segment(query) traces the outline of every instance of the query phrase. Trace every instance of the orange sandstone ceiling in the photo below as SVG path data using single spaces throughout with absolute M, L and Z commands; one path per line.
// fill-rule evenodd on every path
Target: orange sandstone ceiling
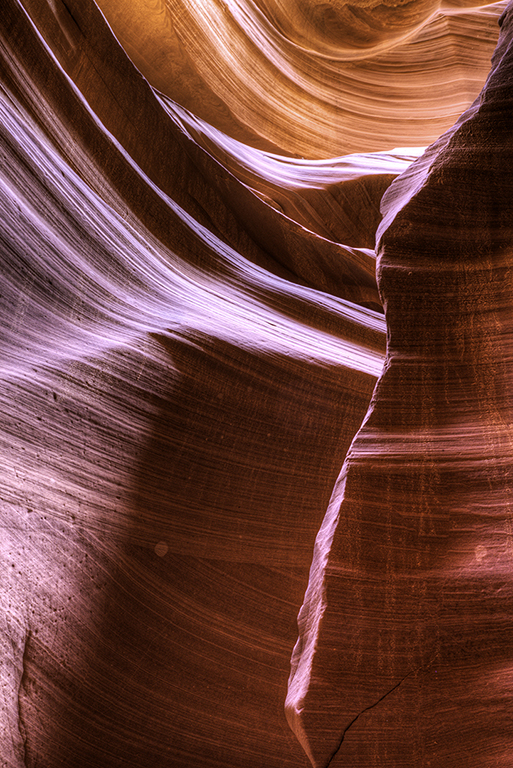
M 100 0 L 99 5 L 120 42 L 149 82 L 164 94 L 230 135 L 253 145 L 300 157 L 323 158 L 361 151 L 387 150 L 399 146 L 426 146 L 451 125 L 478 94 L 486 76 L 497 37 L 497 21 L 505 3 L 371 2 L 354 3 L 253 0 L 150 0 Z

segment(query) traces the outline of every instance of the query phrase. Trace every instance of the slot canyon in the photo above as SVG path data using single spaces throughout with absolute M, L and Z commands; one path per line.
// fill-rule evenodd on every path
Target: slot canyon
M 513 417 L 510 410 L 513 357 L 513 4 L 455 0 L 76 0 L 3 0 L 0 27 L 0 768 L 512 768 L 513 755 Z

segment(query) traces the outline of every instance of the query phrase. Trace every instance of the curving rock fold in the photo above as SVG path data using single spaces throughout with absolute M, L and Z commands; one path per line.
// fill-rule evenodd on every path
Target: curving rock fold
M 505 2 L 484 5 L 302 3 L 265 0 L 147 1 L 3 0 L 0 28 L 0 757 L 1 768 L 158 768 L 304 768 L 308 765 L 433 766 L 508 766 L 508 634 L 510 630 L 509 529 L 509 14 L 483 96 L 425 155 L 422 145 L 432 142 L 473 102 L 486 75 Z M 293 737 L 283 710 L 299 612 L 320 527 L 287 698 Z M 375 237 L 379 227 L 380 243 L 377 287 Z
M 378 281 L 387 319 L 387 356 L 366 417 L 351 446 L 319 534 L 306 597 L 300 615 L 300 638 L 295 649 L 287 704 L 289 720 L 314 766 L 458 766 L 508 765 L 512 699 L 510 638 L 513 629 L 510 374 L 512 236 L 510 191 L 512 75 L 511 10 L 501 17 L 502 30 L 491 73 L 479 98 L 454 126 L 389 187 L 382 200 L 383 220 L 379 229 Z
M 489 69 L 489 58 L 497 38 L 496 22 L 505 3 L 457 2 L 441 3 L 437 0 L 414 0 L 407 2 L 364 0 L 348 3 L 343 0 L 205 0 L 195 3 L 173 0 L 100 0 L 101 7 L 119 40 L 142 72 L 160 91 L 235 138 L 273 151 L 305 158 L 323 158 L 354 152 L 388 150 L 395 146 L 427 145 L 448 128 L 477 95 Z

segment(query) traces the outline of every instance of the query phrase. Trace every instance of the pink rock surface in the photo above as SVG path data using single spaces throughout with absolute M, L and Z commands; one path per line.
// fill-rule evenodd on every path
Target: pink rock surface
M 411 164 L 424 150 L 412 145 L 433 140 L 472 101 L 484 79 L 502 5 L 444 9 L 412 5 L 387 33 L 397 11 L 379 9 L 379 27 L 347 36 L 345 5 L 333 5 L 335 25 L 315 3 L 289 14 L 284 3 L 118 3 L 87 0 L 4 0 L 0 17 L 0 572 L 0 764 L 4 767 L 306 768 L 309 759 L 287 725 L 284 709 L 292 653 L 316 535 L 349 447 L 364 417 L 383 366 L 387 328 L 376 283 L 374 243 L 382 195 L 388 187 L 382 265 L 401 241 L 401 221 L 422 222 L 409 181 L 421 172 L 431 190 L 431 166 Z M 419 301 L 439 301 L 435 315 L 450 311 L 438 296 L 441 267 L 417 266 L 405 289 L 382 278 L 390 333 L 404 372 L 404 355 L 412 357 L 409 385 L 389 367 L 383 380 L 391 393 L 368 417 L 370 462 L 378 492 L 367 520 L 371 532 L 379 509 L 401 493 L 426 495 L 426 537 L 444 526 L 460 487 L 486 509 L 506 490 L 508 412 L 497 404 L 507 371 L 505 311 L 507 255 L 500 267 L 469 268 L 467 284 L 450 272 L 454 338 L 466 344 L 455 375 L 468 390 L 467 400 L 450 400 L 436 373 L 417 380 L 424 368 L 412 354 L 427 332 Z M 476 636 L 470 657 L 480 663 L 483 645 L 493 660 L 460 677 L 441 664 L 442 686 L 460 686 L 458 706 L 500 695 L 499 710 L 507 705 L 503 634 L 508 620 L 496 597 L 507 583 L 487 576 L 507 524 L 490 514 L 478 542 L 463 536 L 458 556 L 463 577 L 430 626 L 424 602 L 409 595 L 401 617 L 418 609 L 417 640 L 391 626 L 385 643 L 400 643 L 391 655 L 375 653 L 377 617 L 365 630 L 370 667 L 352 681 L 356 714 L 408 674 L 397 691 L 407 710 L 421 674 L 400 663 L 401 647 L 411 656 L 434 653 L 428 629 L 436 624 L 446 633 L 463 590 L 463 639 Z M 310 714 L 317 691 L 306 686 L 303 745 L 315 758 L 340 735 L 339 705 L 331 697 L 344 676 L 317 655 L 319 680 L 329 678 L 324 712 Z M 336 622 L 360 632 L 346 601 L 375 599 L 375 590 L 360 590 L 362 567 L 352 564 L 351 591 L 334 597 L 333 659 L 345 653 L 348 641 Z M 465 438 L 464 457 L 448 468 L 450 499 L 429 510 L 442 482 L 429 473 L 440 442 L 460 452 L 459 431 L 447 432 L 443 414 L 450 412 Z M 507 765 L 503 720 L 484 716 L 488 735 L 479 745 L 482 766 Z M 508 214 L 480 204 L 472 244 Z M 430 210 L 454 211 L 451 196 L 473 187 L 475 177 L 429 199 Z M 492 119 L 468 148 L 508 146 Z M 388 470 L 391 455 L 411 454 L 402 489 Z M 448 340 L 433 330 L 433 354 L 449 377 Z M 383 581 L 379 599 L 398 602 L 398 581 Z M 382 556 L 398 569 L 402 550 L 385 541 Z M 388 759 L 386 735 L 365 765 Z M 350 545 L 360 552 L 361 522 L 355 516 Z M 485 575 L 465 576 L 470 551 Z M 402 419 L 391 434 L 391 416 L 372 426 L 384 408 Z M 351 758 L 372 747 L 355 735 Z M 443 723 L 452 724 L 450 700 L 442 701 Z M 409 575 L 400 582 L 402 590 L 424 584 Z M 417 513 L 404 511 L 406 540 Z M 498 626 L 489 632 L 490 606 L 497 606 Z M 490 150 L 475 163 L 489 175 Z M 316 545 L 335 561 L 341 553 L 324 545 Z M 465 475 L 468 462 L 479 467 L 479 477 Z M 492 602 L 482 602 L 480 578 Z M 454 649 L 455 667 L 465 666 Z

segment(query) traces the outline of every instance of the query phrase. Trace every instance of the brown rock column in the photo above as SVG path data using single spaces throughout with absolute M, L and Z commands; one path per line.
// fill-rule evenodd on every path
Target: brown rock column
M 388 325 L 388 351 L 384 374 L 377 384 L 369 412 L 349 452 L 317 541 L 308 588 L 299 618 L 300 636 L 294 653 L 286 707 L 290 723 L 314 766 L 440 768 L 510 766 L 513 717 L 513 593 L 511 376 L 513 232 L 513 58 L 510 11 L 505 13 L 491 73 L 479 99 L 447 134 L 390 187 L 384 198 L 378 276 Z

